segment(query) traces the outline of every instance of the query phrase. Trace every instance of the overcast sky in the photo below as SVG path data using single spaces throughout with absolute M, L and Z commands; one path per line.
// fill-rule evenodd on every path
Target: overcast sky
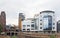
M 51 10 L 55 11 L 56 19 L 59 20 L 60 18 L 60 0 L 0 0 L 0 12 L 3 11 L 7 12 L 6 13 L 6 18 L 7 24 L 14 24 L 18 25 L 18 14 L 20 13 L 24 13 L 27 19 L 28 18 L 33 18 L 34 14 L 37 14 L 43 10 Z

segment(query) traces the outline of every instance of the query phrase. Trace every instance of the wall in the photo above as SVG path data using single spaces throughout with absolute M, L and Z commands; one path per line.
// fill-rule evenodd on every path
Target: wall
M 51 35 L 55 35 L 57 37 L 55 38 L 60 38 L 60 34 L 59 33 L 55 34 L 46 34 L 36 33 L 32 32 L 34 33 L 20 33 L 19 38 L 50 38 Z

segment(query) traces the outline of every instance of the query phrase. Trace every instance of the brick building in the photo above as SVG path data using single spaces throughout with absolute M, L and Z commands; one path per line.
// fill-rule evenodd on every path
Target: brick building
M 4 11 L 1 11 L 0 18 L 0 23 L 2 26 L 2 31 L 5 32 L 6 28 L 5 29 L 6 25 L 6 15 Z

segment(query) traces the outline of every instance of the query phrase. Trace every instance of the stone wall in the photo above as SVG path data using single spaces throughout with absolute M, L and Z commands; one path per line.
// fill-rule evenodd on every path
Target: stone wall
M 10 36 L 0 35 L 0 38 L 10 38 Z
M 60 34 L 56 33 L 58 34 L 46 34 L 34 33 L 20 33 L 19 36 L 19 38 L 50 38 L 51 35 L 53 35 L 57 38 L 60 38 Z

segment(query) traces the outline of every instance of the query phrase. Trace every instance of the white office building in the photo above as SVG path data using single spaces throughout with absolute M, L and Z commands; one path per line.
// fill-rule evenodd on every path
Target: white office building
M 32 23 L 32 19 L 28 20 L 24 20 L 22 23 L 23 28 L 21 29 L 24 30 L 29 31 L 27 30 L 32 31 L 49 31 L 56 32 L 57 30 L 57 28 L 55 18 L 55 12 L 53 11 L 46 10 L 48 11 L 43 11 L 39 13 L 41 14 L 36 14 L 34 17 L 33 21 Z M 25 26 L 24 27 L 24 25 L 25 25 Z
M 39 25 L 39 31 L 49 31 L 56 32 L 57 30 L 57 28 L 55 18 L 55 12 L 53 11 L 43 11 L 41 12 L 40 12 Z
M 22 31 L 34 31 L 35 29 L 34 19 L 32 18 L 27 18 L 29 19 L 24 19 L 26 20 L 22 21 Z

